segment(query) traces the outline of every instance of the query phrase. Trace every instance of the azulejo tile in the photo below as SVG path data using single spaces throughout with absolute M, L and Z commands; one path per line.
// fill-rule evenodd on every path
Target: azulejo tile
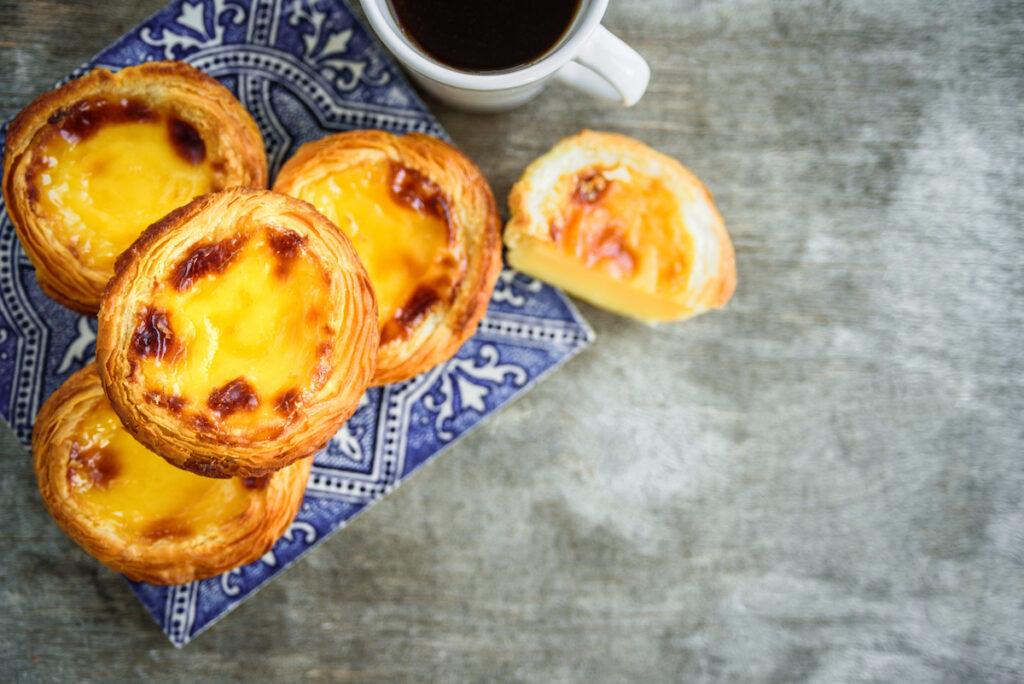
M 316 458 L 302 509 L 284 537 L 259 561 L 210 579 L 170 588 L 132 583 L 136 594 L 175 646 L 182 646 L 394 487 L 489 415 L 588 344 L 594 335 L 562 293 L 508 269 L 501 276 L 480 331 L 447 363 L 407 382 L 370 390 L 349 422 Z M 68 77 L 98 65 L 113 69 L 149 60 L 182 58 L 219 79 L 237 95 L 259 123 L 273 174 L 301 143 L 337 131 L 363 127 L 446 136 L 397 69 L 342 2 L 316 0 L 178 0 L 145 21 Z M 95 320 L 70 312 L 43 296 L 5 212 L 0 220 L 0 412 L 27 445 L 38 406 L 71 374 L 94 357 Z

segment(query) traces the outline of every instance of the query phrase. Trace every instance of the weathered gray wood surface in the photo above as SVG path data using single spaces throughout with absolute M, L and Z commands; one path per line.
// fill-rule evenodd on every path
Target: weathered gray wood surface
M 651 90 L 639 106 L 627 111 L 551 91 L 520 111 L 490 118 L 436 109 L 456 141 L 483 166 L 502 199 L 521 168 L 560 137 L 584 126 L 632 133 L 689 164 L 715 192 L 736 244 L 741 286 L 728 310 L 657 331 L 581 306 L 599 333 L 598 343 L 180 653 L 170 647 L 119 579 L 84 555 L 54 527 L 41 507 L 27 457 L 6 438 L 0 463 L 0 670 L 23 680 L 239 679 L 258 680 L 436 680 L 1019 681 L 1024 675 L 1024 290 L 1020 257 L 1024 249 L 1024 5 L 1015 1 L 615 0 L 606 23 L 647 57 L 654 69 Z M 34 95 L 159 6 L 159 0 L 114 2 L 0 2 L 0 115 L 12 115 Z

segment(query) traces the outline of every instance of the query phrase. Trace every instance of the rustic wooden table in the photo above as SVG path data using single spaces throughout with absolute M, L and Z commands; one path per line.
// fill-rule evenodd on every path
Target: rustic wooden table
M 735 240 L 741 284 L 728 310 L 657 331 L 581 306 L 600 336 L 595 346 L 485 426 L 182 652 L 170 647 L 117 576 L 100 567 L 59 532 L 41 507 L 27 456 L 7 435 L 0 464 L 0 669 L 8 680 L 434 680 L 1019 681 L 1024 675 L 1024 339 L 1024 228 L 1024 8 L 1019 1 L 614 0 L 606 24 L 644 54 L 654 70 L 649 94 L 635 109 L 624 110 L 554 90 L 512 114 L 481 116 L 435 108 L 456 141 L 483 167 L 501 199 L 525 164 L 562 136 L 585 126 L 630 133 L 687 162 L 713 189 Z M 162 2 L 4 1 L 0 3 L 0 115 L 11 116 L 41 90 L 157 8 Z

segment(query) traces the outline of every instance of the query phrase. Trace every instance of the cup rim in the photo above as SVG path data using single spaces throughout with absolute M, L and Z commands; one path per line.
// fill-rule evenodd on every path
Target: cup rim
M 539 60 L 522 68 L 511 71 L 495 73 L 470 73 L 457 70 L 442 65 L 425 57 L 420 50 L 413 47 L 406 37 L 392 27 L 385 17 L 383 6 L 388 0 L 361 0 L 361 5 L 368 20 L 380 40 L 399 60 L 403 65 L 420 75 L 443 84 L 462 89 L 488 91 L 521 86 L 540 80 L 550 75 L 570 61 L 600 24 L 608 4 L 608 0 L 589 0 L 581 10 L 583 14 L 569 36 L 555 49 Z

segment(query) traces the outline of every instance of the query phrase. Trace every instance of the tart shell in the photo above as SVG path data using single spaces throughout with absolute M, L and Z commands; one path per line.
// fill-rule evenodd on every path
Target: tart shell
M 57 524 L 81 547 L 108 567 L 134 580 L 158 584 L 177 584 L 213 576 L 260 558 L 285 531 L 299 509 L 313 460 L 306 459 L 276 473 L 261 487 L 252 489 L 248 494 L 248 505 L 241 515 L 200 535 L 155 540 L 130 537 L 104 519 L 96 517 L 75 503 L 68 479 L 68 460 L 77 427 L 87 413 L 106 399 L 93 363 L 70 377 L 43 405 L 37 419 L 32 442 L 34 468 L 43 501 Z
M 552 216 L 557 216 L 572 198 L 565 189 L 561 179 L 595 168 L 612 168 L 623 165 L 659 180 L 674 196 L 684 219 L 685 227 L 695 246 L 691 269 L 686 287 L 670 296 L 670 304 L 678 312 L 673 319 L 690 317 L 710 309 L 722 307 L 731 299 L 736 286 L 735 250 L 711 194 L 700 180 L 678 161 L 632 138 L 618 134 L 584 130 L 560 141 L 548 152 L 531 163 L 511 190 L 509 200 L 510 218 L 504 230 L 504 241 L 509 250 L 509 260 L 515 268 L 514 252 L 521 246 L 553 244 Z M 588 297 L 586 292 L 575 292 L 599 306 L 604 306 L 600 299 Z
M 502 265 L 500 222 L 492 192 L 484 176 L 472 162 L 452 146 L 434 137 L 416 133 L 399 136 L 384 131 L 364 130 L 335 134 L 304 145 L 284 164 L 274 184 L 275 191 L 295 196 L 308 184 L 355 165 L 386 160 L 421 174 L 438 187 L 446 203 L 454 252 L 462 256 L 464 269 L 448 302 L 440 302 L 411 324 L 404 335 L 381 343 L 373 384 L 378 385 L 402 381 L 424 372 L 451 358 L 468 338 L 472 336 L 485 312 Z
M 67 246 L 59 243 L 35 199 L 29 174 L 39 155 L 35 149 L 36 143 L 78 103 L 95 98 L 128 98 L 171 111 L 201 135 L 208 157 L 215 166 L 214 189 L 238 186 L 265 188 L 267 184 L 267 165 L 262 138 L 256 123 L 230 91 L 216 80 L 184 62 L 158 61 L 125 68 L 115 73 L 102 69 L 97 69 L 37 98 L 14 119 L 8 129 L 3 167 L 4 175 L 3 194 L 8 213 L 36 273 L 41 289 L 49 296 L 65 306 L 85 314 L 95 314 L 110 273 L 84 264 L 78 260 Z
M 368 278 L 349 240 L 330 222 L 307 203 L 273 192 L 238 188 L 200 197 L 148 228 L 118 260 L 115 274 L 107 287 L 98 318 L 97 359 L 99 374 L 112 406 L 131 436 L 174 465 L 210 477 L 259 476 L 279 469 L 322 448 L 355 410 L 374 372 L 379 334 L 374 294 Z M 323 267 L 331 305 L 325 315 L 331 341 L 326 343 L 325 372 L 318 365 L 316 385 L 280 430 L 252 439 L 205 429 L 200 421 L 190 420 L 170 402 L 153 401 L 137 375 L 137 364 L 133 352 L 138 312 L 147 308 L 153 285 L 180 266 L 189 251 L 236 231 L 268 224 L 287 228 Z M 272 359 L 276 350 L 266 349 L 265 354 Z

